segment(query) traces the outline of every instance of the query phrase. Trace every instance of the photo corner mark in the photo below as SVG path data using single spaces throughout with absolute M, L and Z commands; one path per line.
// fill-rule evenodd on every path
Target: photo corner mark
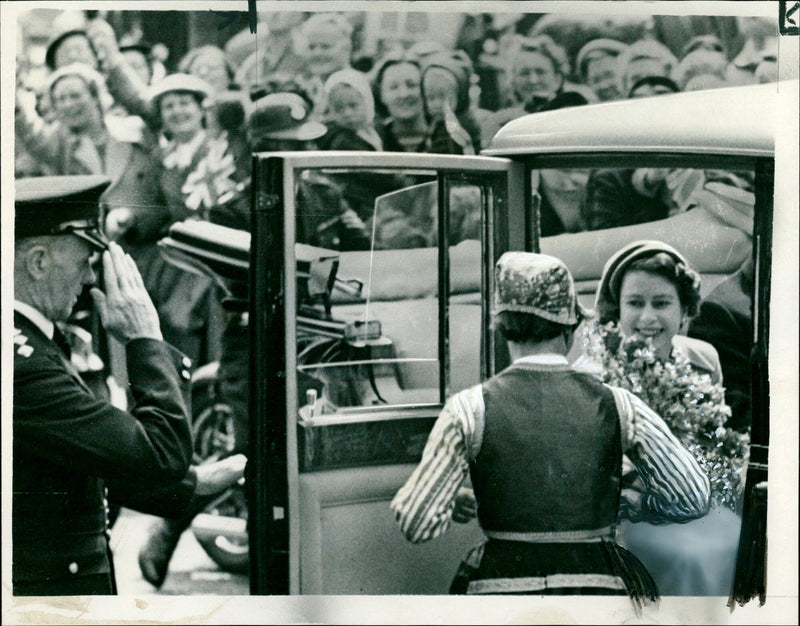
M 779 27 L 781 35 L 797 36 L 800 32 L 800 0 L 783 0 L 779 2 Z

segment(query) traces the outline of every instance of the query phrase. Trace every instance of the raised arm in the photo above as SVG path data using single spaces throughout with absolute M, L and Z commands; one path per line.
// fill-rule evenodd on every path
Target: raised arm
M 55 164 L 59 155 L 61 144 L 58 123 L 47 124 L 37 113 L 35 107 L 35 94 L 22 88 L 17 88 L 15 104 L 15 136 L 32 156 L 49 165 Z
M 653 523 L 685 522 L 705 515 L 709 511 L 710 483 L 694 457 L 676 438 L 662 419 L 639 398 L 626 390 L 611 387 L 621 419 L 623 451 L 633 463 L 644 486 L 640 492 L 626 493 L 631 490 L 624 490 L 621 506 L 621 513 L 632 521 L 645 521 Z
M 155 121 L 152 107 L 148 99 L 147 87 L 132 68 L 128 64 L 119 49 L 117 39 L 112 27 L 103 19 L 92 19 L 87 29 L 87 33 L 97 53 L 102 69 L 106 76 L 106 85 L 112 97 L 130 114 L 140 116 L 152 128 Z
M 97 398 L 48 351 L 39 350 L 15 359 L 14 444 L 22 452 L 36 457 L 47 450 L 47 463 L 60 465 L 69 470 L 116 481 L 125 481 L 132 490 L 165 487 L 185 478 L 192 457 L 192 441 L 188 409 L 182 394 L 190 379 L 190 360 L 162 341 L 157 315 L 132 259 L 112 242 L 103 257 L 106 294 L 93 287 L 92 292 L 105 329 L 126 345 L 129 382 L 134 404 L 129 412 L 122 411 Z

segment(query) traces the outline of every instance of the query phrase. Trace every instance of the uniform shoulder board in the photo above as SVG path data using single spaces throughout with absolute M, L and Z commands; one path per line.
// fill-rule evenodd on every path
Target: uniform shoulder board
M 28 337 L 24 335 L 20 329 L 14 328 L 14 338 L 13 340 L 16 347 L 16 353 L 25 358 L 30 357 L 34 350 L 32 346 L 28 344 Z

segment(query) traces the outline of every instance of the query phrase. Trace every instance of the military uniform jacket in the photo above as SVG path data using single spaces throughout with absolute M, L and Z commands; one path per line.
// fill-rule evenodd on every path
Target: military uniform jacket
M 133 408 L 126 413 L 94 397 L 59 347 L 26 317 L 15 311 L 14 352 L 12 537 L 13 541 L 12 581 L 15 589 L 24 583 L 46 584 L 46 592 L 56 596 L 77 577 L 107 574 L 109 589 L 93 589 L 92 593 L 113 593 L 113 570 L 107 542 L 106 495 L 120 504 L 158 515 L 179 515 L 195 490 L 196 476 L 190 468 L 192 442 L 187 406 L 183 394 L 190 378 L 188 359 L 161 341 L 141 338 L 127 343 L 127 358 Z

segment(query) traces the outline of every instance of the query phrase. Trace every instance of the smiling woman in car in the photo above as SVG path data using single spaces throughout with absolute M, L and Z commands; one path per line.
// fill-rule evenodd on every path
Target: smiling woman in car
M 589 351 L 601 364 L 601 377 L 606 383 L 627 388 L 635 393 L 667 422 L 674 434 L 692 452 L 712 483 L 712 506 L 708 515 L 683 525 L 656 520 L 644 521 L 635 514 L 625 514 L 620 525 L 620 541 L 644 563 L 663 595 L 726 595 L 734 570 L 741 520 L 735 511 L 741 500 L 742 489 L 741 472 L 747 438 L 725 427 L 730 411 L 724 401 L 721 366 L 716 349 L 709 343 L 685 336 L 689 320 L 697 314 L 700 300 L 700 278 L 679 251 L 659 241 L 638 241 L 625 246 L 605 264 L 595 304 L 600 326 L 587 330 Z M 642 489 L 634 473 L 623 473 L 623 487 L 634 493 Z M 599 331 L 600 347 L 593 341 Z

